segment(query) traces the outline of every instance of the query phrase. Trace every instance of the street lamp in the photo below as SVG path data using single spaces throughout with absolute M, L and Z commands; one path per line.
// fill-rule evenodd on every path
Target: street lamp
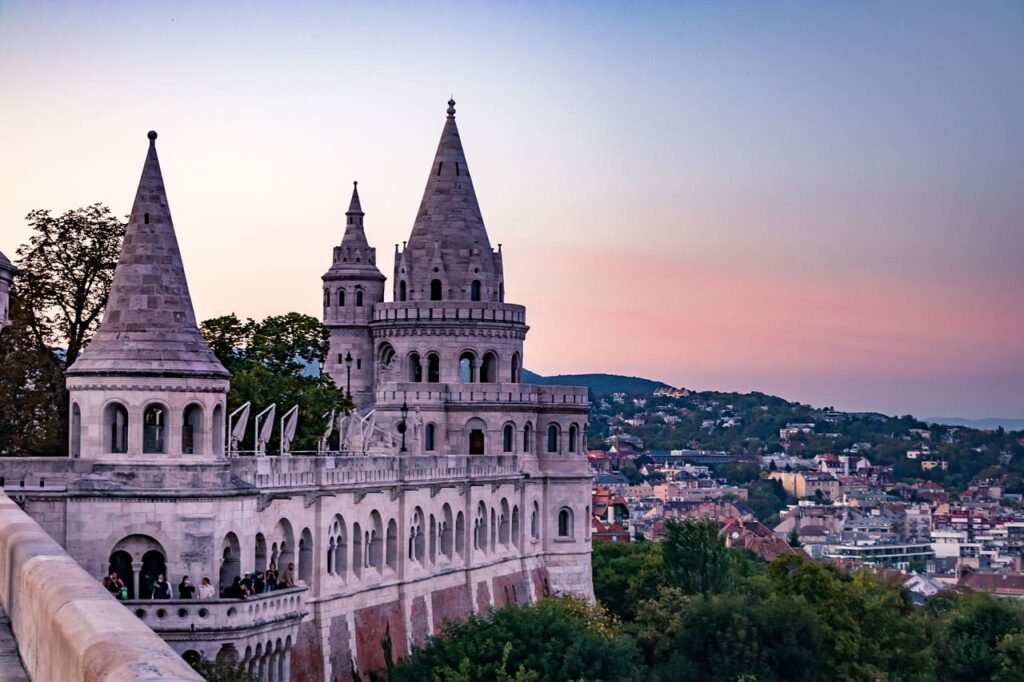
M 406 440 L 408 406 L 404 396 L 403 398 L 403 402 L 400 409 L 401 415 L 401 421 L 398 427 L 398 431 L 402 434 L 402 439 L 400 453 L 407 453 Z
M 353 359 L 349 350 L 345 355 L 344 362 L 346 367 L 347 373 L 347 395 L 350 401 L 352 399 L 351 386 L 351 370 Z

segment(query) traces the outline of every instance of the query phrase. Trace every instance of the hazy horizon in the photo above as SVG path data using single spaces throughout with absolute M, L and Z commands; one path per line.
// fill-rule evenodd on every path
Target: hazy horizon
M 458 121 L 491 241 L 503 244 L 507 300 L 528 306 L 525 366 L 545 375 L 594 371 L 648 377 L 698 390 L 754 390 L 846 410 L 963 418 L 1024 418 L 1024 132 L 1024 7 L 1018 3 L 695 4 L 445 4 L 419 3 L 239 5 L 48 2 L 0 4 L 0 138 L 6 162 L 0 168 L 0 249 L 10 257 L 29 235 L 23 216 L 37 207 L 59 212 L 100 201 L 127 214 L 138 182 L 150 129 L 154 129 L 174 220 L 199 320 L 231 312 L 254 318 L 295 310 L 320 317 L 320 279 L 342 234 L 352 180 L 358 180 L 368 236 L 390 288 L 394 245 L 408 238 L 451 93 L 457 102 Z

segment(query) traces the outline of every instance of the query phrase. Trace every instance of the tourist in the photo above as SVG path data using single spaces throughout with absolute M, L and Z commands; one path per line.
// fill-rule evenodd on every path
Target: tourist
M 171 599 L 171 584 L 164 578 L 164 574 L 162 573 L 156 577 L 156 581 L 153 585 L 153 591 L 149 598 L 153 599 Z
M 242 585 L 240 577 L 236 576 L 230 586 L 224 590 L 224 597 L 232 599 L 246 599 L 245 589 Z
M 114 573 L 114 582 L 117 588 L 116 598 L 121 601 L 125 601 L 129 599 L 129 591 L 127 586 L 123 580 Z
M 248 597 L 254 594 L 254 581 L 250 573 L 245 573 L 241 581 L 241 583 Z
M 282 589 L 294 587 L 295 586 L 294 563 L 289 563 L 284 572 L 282 573 L 278 582 L 278 588 Z
M 276 567 L 276 563 L 272 562 L 271 561 L 270 566 L 265 575 L 265 591 L 268 592 L 275 590 L 278 586 L 278 572 Z
M 257 572 L 253 580 L 253 594 L 258 595 L 262 594 L 266 591 L 265 576 L 264 572 Z
M 116 585 L 117 576 L 117 572 L 111 572 L 109 575 L 104 577 L 103 581 L 103 585 L 106 590 L 116 597 L 119 591 Z
M 183 577 L 181 582 L 178 587 L 179 597 L 181 599 L 193 599 L 196 588 L 190 583 L 187 575 Z
M 202 577 L 198 591 L 199 599 L 213 599 L 215 595 L 214 589 L 210 580 L 208 577 Z

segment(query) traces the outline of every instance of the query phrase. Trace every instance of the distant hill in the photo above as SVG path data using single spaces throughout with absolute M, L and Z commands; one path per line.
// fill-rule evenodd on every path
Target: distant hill
M 995 430 L 1001 426 L 1007 431 L 1024 431 L 1024 419 L 1000 418 L 967 419 L 963 418 L 947 418 L 929 417 L 922 420 L 928 423 L 949 426 L 958 426 L 981 430 Z
M 608 395 L 618 392 L 633 394 L 652 394 L 654 390 L 660 387 L 668 387 L 665 383 L 643 378 L 600 373 L 557 375 L 545 377 L 524 369 L 523 374 L 523 382 L 544 385 L 587 386 L 593 395 Z

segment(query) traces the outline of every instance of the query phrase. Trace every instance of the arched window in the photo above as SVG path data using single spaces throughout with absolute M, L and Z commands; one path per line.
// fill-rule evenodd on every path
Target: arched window
M 190 404 L 185 409 L 182 416 L 181 435 L 181 450 L 182 454 L 195 454 L 201 451 L 202 447 L 202 409 L 200 405 L 196 404 Z
M 347 555 L 348 551 L 346 523 L 340 515 L 336 515 L 331 528 L 335 535 L 335 542 L 334 563 L 333 572 L 344 579 L 346 573 L 348 562 Z
M 539 538 L 539 504 L 534 500 L 531 516 L 531 537 L 535 539 Z
M 525 453 L 529 453 L 531 450 L 531 445 L 532 429 L 530 423 L 528 423 L 524 426 L 523 437 L 523 444 L 522 451 Z
M 362 289 L 356 289 L 356 298 L 355 303 L 356 307 L 362 307 L 363 303 L 364 295 Z
M 516 504 L 512 509 L 511 522 L 511 540 L 513 545 L 518 548 L 520 544 L 519 536 L 520 530 L 520 517 L 519 508 Z
M 431 282 L 430 295 L 430 300 L 435 301 L 441 301 L 443 292 L 442 289 L 442 284 L 441 280 L 437 279 L 433 279 Z
M 501 513 L 498 519 L 498 541 L 502 546 L 508 547 L 510 541 L 511 519 L 510 507 L 506 498 L 502 498 L 500 505 Z
M 76 458 L 80 457 L 81 451 L 81 412 L 78 404 L 74 403 L 72 407 L 71 430 L 71 457 Z
M 464 555 L 465 547 L 465 520 L 463 512 L 459 511 L 457 515 L 455 525 L 455 551 L 460 557 Z
M 385 342 L 381 344 L 378 350 L 379 366 L 381 370 L 385 370 L 389 368 L 394 360 L 396 353 L 393 347 L 390 343 Z
M 558 514 L 558 537 L 563 538 L 568 538 L 573 536 L 573 515 L 571 509 L 565 507 L 560 510 Z
M 473 541 L 474 549 L 481 550 L 486 550 L 488 537 L 487 530 L 487 512 L 485 504 L 482 501 L 478 504 L 476 518 L 474 524 L 474 532 Z
M 513 424 L 506 424 L 503 429 L 503 452 L 508 453 L 513 452 L 514 446 L 514 442 L 515 430 Z
M 223 415 L 224 410 L 221 404 L 217 404 L 213 412 L 211 433 L 212 435 L 212 450 L 215 455 L 219 455 L 223 453 L 224 446 L 223 427 L 224 418 Z
M 394 519 L 390 519 L 387 526 L 386 547 L 386 563 L 389 568 L 393 570 L 397 569 L 398 547 L 397 523 Z
M 423 378 L 421 359 L 418 353 L 413 352 L 409 356 L 409 380 L 417 383 L 422 382 Z
M 492 383 L 497 380 L 496 373 L 498 361 L 496 355 L 492 352 L 486 352 L 483 357 L 480 370 L 480 383 Z
M 439 355 L 435 353 L 432 353 L 427 356 L 428 363 L 427 376 L 427 381 L 430 383 L 440 383 L 440 359 Z
M 486 446 L 486 425 L 481 419 L 475 418 L 467 422 L 466 429 L 468 441 L 468 450 L 470 455 L 481 455 L 485 454 Z
M 568 442 L 568 451 L 571 453 L 576 452 L 577 448 L 578 427 L 574 424 L 572 424 L 569 429 Z
M 166 419 L 166 411 L 163 406 L 154 404 L 146 407 L 144 411 L 143 424 L 143 452 L 147 454 L 161 454 L 165 452 Z
M 559 450 L 559 430 L 557 424 L 550 424 L 547 430 L 547 453 L 557 453 Z
M 345 304 L 345 289 L 338 289 L 336 297 L 338 307 L 343 307 Z
M 325 289 L 323 296 L 323 304 L 325 308 L 330 307 L 330 291 Z
M 313 569 L 313 540 L 311 532 L 308 528 L 304 528 L 300 535 L 298 563 L 297 569 L 299 579 L 308 584 L 311 582 Z
M 440 530 L 439 534 L 440 538 L 440 546 L 441 554 L 451 560 L 453 553 L 453 519 L 451 506 L 446 502 L 442 509 L 442 516 Z M 461 519 L 461 511 L 460 513 L 460 521 Z
M 399 284 L 399 301 L 407 301 L 407 285 L 406 281 L 402 280 Z
M 105 409 L 104 415 L 106 439 L 106 450 L 111 453 L 127 454 L 128 426 L 128 413 L 126 408 L 118 403 L 110 403 Z
M 481 301 L 481 283 L 478 279 L 471 282 L 471 288 L 470 297 L 471 301 Z
M 361 571 L 365 563 L 364 553 L 363 532 L 360 524 L 357 522 L 353 524 L 352 539 L 353 548 L 352 551 L 352 566 L 354 574 L 358 579 L 361 575 Z
M 476 376 L 476 357 L 472 352 L 466 351 L 461 354 L 459 358 L 459 373 L 458 377 L 459 383 L 474 383 Z
M 512 383 L 518 383 L 521 381 L 520 376 L 520 358 L 519 353 L 514 353 L 511 360 L 511 375 L 510 379 Z
M 424 451 L 435 451 L 436 426 L 431 423 L 426 425 L 424 432 Z

